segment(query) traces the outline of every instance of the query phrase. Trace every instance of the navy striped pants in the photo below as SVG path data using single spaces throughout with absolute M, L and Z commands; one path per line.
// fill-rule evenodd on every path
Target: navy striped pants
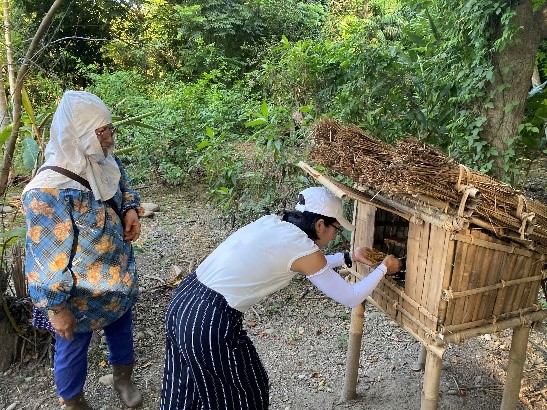
M 160 408 L 164 410 L 192 409 L 217 410 L 258 410 L 267 409 L 269 404 L 268 376 L 252 343 L 242 328 L 243 314 L 229 306 L 223 296 L 200 283 L 194 273 L 183 280 L 175 292 L 166 313 L 165 323 L 166 333 L 166 346 L 162 394 Z

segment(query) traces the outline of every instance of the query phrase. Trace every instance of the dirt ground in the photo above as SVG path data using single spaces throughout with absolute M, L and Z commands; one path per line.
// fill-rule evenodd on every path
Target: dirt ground
M 271 384 L 271 410 L 419 409 L 423 372 L 412 370 L 421 346 L 409 334 L 368 303 L 366 310 L 356 398 L 346 403 L 339 402 L 344 377 L 350 316 L 350 310 L 322 296 L 307 280 L 297 277 L 290 286 L 271 296 L 246 314 L 245 323 L 269 373 Z M 200 194 L 156 187 L 140 187 L 144 201 L 157 203 L 161 207 L 154 217 L 143 219 L 143 232 L 137 244 L 142 295 L 135 308 L 135 340 L 137 356 L 137 368 L 135 378 L 145 397 L 143 409 L 158 409 L 163 367 L 163 316 L 173 289 L 169 284 L 178 271 L 186 274 L 228 234 L 230 229 Z M 439 410 L 463 409 L 478 410 L 498 409 L 501 402 L 511 338 L 511 331 L 486 335 L 447 348 L 440 383 Z M 52 379 L 52 371 L 47 355 L 37 352 L 0 376 L 0 409 L 60 409 Z M 529 340 L 518 410 L 547 409 L 547 330 L 532 330 Z M 123 409 L 111 387 L 100 382 L 110 372 L 106 362 L 107 348 L 98 334 L 89 352 L 89 372 L 86 385 L 87 398 L 96 409 Z

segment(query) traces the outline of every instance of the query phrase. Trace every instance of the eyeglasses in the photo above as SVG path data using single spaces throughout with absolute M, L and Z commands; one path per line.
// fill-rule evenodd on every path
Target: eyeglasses
M 337 234 L 342 234 L 344 230 L 344 228 L 340 225 L 332 225 L 335 229 Z
M 106 128 L 100 131 L 96 130 L 95 131 L 96 135 L 99 137 L 112 136 L 116 133 L 117 129 L 116 127 L 111 124 L 109 124 Z M 109 131 L 109 134 L 106 134 L 107 131 Z

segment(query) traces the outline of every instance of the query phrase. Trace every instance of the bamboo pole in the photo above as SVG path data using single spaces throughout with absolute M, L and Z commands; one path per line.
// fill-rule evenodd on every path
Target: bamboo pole
M 421 410 L 436 410 L 438 406 L 440 379 L 442 367 L 442 359 L 428 350 L 426 361 L 421 400 Z
M 425 346 L 422 344 L 420 348 L 420 351 L 416 362 L 412 368 L 412 370 L 419 371 L 423 371 L 425 370 L 425 366 L 427 354 L 427 350 Z
M 344 383 L 340 399 L 342 403 L 355 397 L 358 377 L 359 359 L 362 340 L 364 322 L 365 302 L 363 302 L 351 310 L 351 316 L 350 329 L 348 339 L 348 345 Z
M 351 317 L 350 330 L 348 341 L 348 346 L 344 384 L 342 390 L 341 400 L 344 401 L 356 395 L 356 389 L 358 374 L 358 369 L 362 337 L 364 322 L 364 308 L 364 302 L 352 309 Z M 356 228 L 352 235 L 352 243 L 361 246 L 366 246 L 371 247 L 374 239 L 374 224 L 376 208 L 367 204 L 356 202 L 354 204 L 354 217 L 353 221 Z M 365 269 L 358 263 L 356 267 L 357 273 L 360 273 Z
M 513 410 L 517 408 L 517 404 L 519 399 L 519 395 L 524 364 L 526 357 L 526 352 L 530 328 L 527 326 L 518 326 L 513 329 L 513 333 L 510 352 L 509 354 L 505 386 L 500 410 Z

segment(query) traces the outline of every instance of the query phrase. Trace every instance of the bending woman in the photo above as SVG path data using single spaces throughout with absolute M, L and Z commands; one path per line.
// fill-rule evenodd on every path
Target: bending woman
M 176 289 L 166 314 L 166 349 L 161 406 L 162 410 L 191 409 L 218 410 L 222 409 L 253 410 L 267 409 L 269 404 L 268 377 L 253 344 L 242 328 L 243 315 L 246 310 L 272 293 L 288 285 L 297 272 L 303 274 L 326 295 L 348 307 L 354 307 L 370 295 L 384 275 L 396 273 L 400 268 L 400 261 L 391 254 L 365 278 L 354 285 L 348 284 L 333 268 L 343 265 L 349 254 L 340 253 L 325 256 L 321 250 L 344 228 L 354 230 L 353 226 L 343 216 L 342 201 L 324 187 L 312 187 L 301 192 L 295 211 L 285 212 L 283 218 L 273 215 L 265 216 L 239 229 L 218 246 Z M 367 248 L 359 247 L 349 256 L 354 261 L 372 265 L 367 256 Z

